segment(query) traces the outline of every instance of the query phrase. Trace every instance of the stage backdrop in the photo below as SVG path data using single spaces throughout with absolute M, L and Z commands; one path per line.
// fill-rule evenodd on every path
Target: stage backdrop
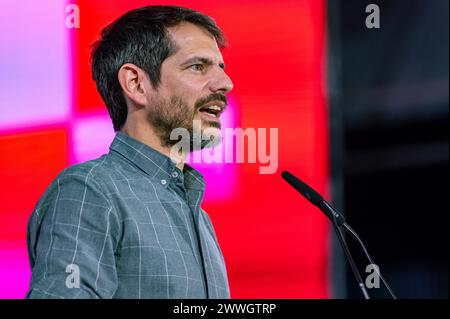
M 47 186 L 61 170 L 69 165 L 94 158 L 106 152 L 114 134 L 108 115 L 91 79 L 89 60 L 89 46 L 97 37 L 101 28 L 127 10 L 149 4 L 173 4 L 190 7 L 211 15 L 223 29 L 229 41 L 229 46 L 223 53 L 228 73 L 234 83 L 234 89 L 230 95 L 230 108 L 224 116 L 224 127 L 233 127 L 265 129 L 268 138 L 270 128 L 278 128 L 278 170 L 273 174 L 260 174 L 261 163 L 227 164 L 194 164 L 205 176 L 208 184 L 203 206 L 213 221 L 228 269 L 232 298 L 325 298 L 329 296 L 329 230 L 325 218 L 296 193 L 279 177 L 282 170 L 292 171 L 323 193 L 327 194 L 328 180 L 328 153 L 325 64 L 325 8 L 322 0 L 263 1 L 259 0 L 235 1 L 231 0 L 199 1 L 96 1 L 79 0 L 25 1 L 3 0 L 0 12 L 0 183 L 0 298 L 23 298 L 27 290 L 30 276 L 26 246 L 26 224 L 33 207 Z M 80 28 L 66 28 L 67 7 L 70 3 L 78 5 L 80 10 Z

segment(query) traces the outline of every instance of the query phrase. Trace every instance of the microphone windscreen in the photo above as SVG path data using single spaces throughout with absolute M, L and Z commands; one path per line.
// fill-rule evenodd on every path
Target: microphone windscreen
M 281 174 L 283 178 L 284 179 L 293 187 L 298 191 L 312 203 L 317 206 L 319 206 L 323 200 L 322 196 L 313 189 L 296 177 L 290 173 L 284 170 Z

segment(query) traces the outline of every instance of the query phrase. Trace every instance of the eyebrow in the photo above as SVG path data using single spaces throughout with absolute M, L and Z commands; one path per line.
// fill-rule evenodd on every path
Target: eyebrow
M 195 56 L 182 63 L 184 64 L 182 65 L 186 65 L 197 62 L 200 62 L 206 65 L 214 65 L 214 62 L 210 59 L 205 57 Z M 225 64 L 222 62 L 221 62 L 218 64 L 220 68 L 224 69 L 225 68 Z

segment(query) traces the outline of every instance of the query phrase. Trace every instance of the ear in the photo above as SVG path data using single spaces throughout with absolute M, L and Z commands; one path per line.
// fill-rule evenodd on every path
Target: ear
M 149 89 L 149 81 L 144 71 L 135 65 L 130 63 L 128 63 L 123 65 L 119 70 L 118 75 L 118 80 L 124 93 L 125 97 L 133 101 L 136 105 L 141 106 L 146 105 L 147 100 L 147 96 Z

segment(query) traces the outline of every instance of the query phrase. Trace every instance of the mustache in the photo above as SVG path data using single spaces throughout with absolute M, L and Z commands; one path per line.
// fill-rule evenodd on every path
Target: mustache
M 225 109 L 227 108 L 228 102 L 227 98 L 224 94 L 218 93 L 214 93 L 206 97 L 202 98 L 197 101 L 195 105 L 195 109 L 197 110 L 204 106 L 206 104 L 213 101 L 221 101 L 225 103 L 226 104 L 224 108 Z

